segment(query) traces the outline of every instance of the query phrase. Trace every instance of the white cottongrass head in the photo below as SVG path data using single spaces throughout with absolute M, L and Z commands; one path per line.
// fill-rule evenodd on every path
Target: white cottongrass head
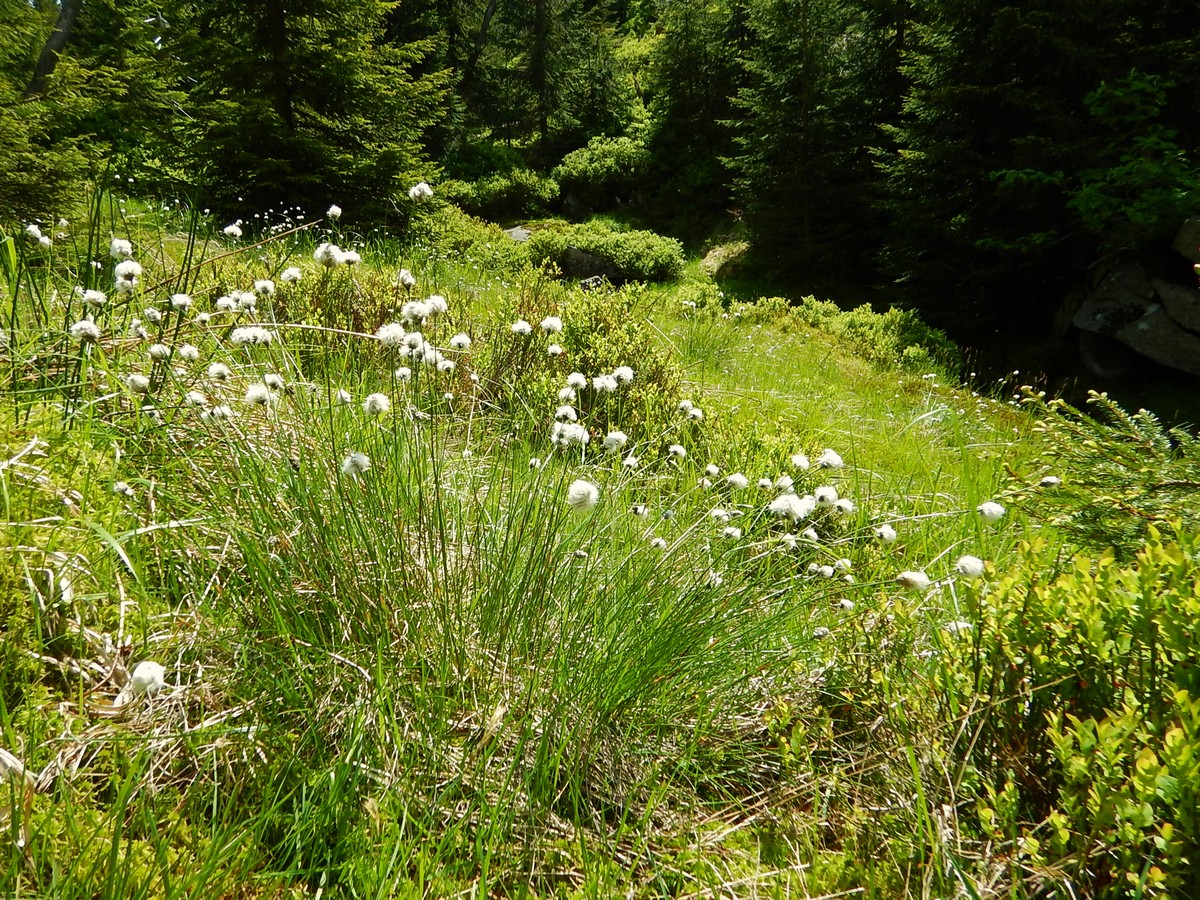
M 160 693 L 165 686 L 165 670 L 162 664 L 151 660 L 143 660 L 137 664 L 131 672 L 129 684 L 134 696 L 154 696 Z
M 260 326 L 246 326 L 233 329 L 229 340 L 235 345 L 266 345 L 271 343 L 275 336 L 274 332 Z
M 77 322 L 70 326 L 69 331 L 71 337 L 82 342 L 94 342 L 99 340 L 101 336 L 101 330 L 93 320 L 89 319 L 85 319 Z
M 203 407 L 207 405 L 207 397 L 200 391 L 193 390 L 185 393 L 184 398 L 185 405 L 192 407 Z
M 628 441 L 628 437 L 623 431 L 615 430 L 608 433 L 604 439 L 603 444 L 603 448 L 606 452 L 613 453 L 620 451 L 625 446 Z
M 571 405 L 562 405 L 557 408 L 555 415 L 556 421 L 563 422 L 575 422 L 579 419 L 576 411 Z
M 952 635 L 955 635 L 969 632 L 973 627 L 971 623 L 960 620 L 956 620 L 948 623 L 943 626 L 943 630 Z
M 340 206 L 333 204 L 327 209 L 326 216 L 331 220 L 336 220 L 340 218 L 342 214 L 342 210 Z
M 328 242 L 322 242 L 315 250 L 313 254 L 314 261 L 328 269 L 333 268 L 342 264 L 344 260 L 344 255 L 342 250 L 335 244 Z
M 105 293 L 98 290 L 92 289 L 83 292 L 82 299 L 85 304 L 93 306 L 104 306 L 107 301 L 107 297 Z
M 436 315 L 446 313 L 449 308 L 448 302 L 444 296 L 436 294 L 432 294 L 427 298 L 426 303 L 430 311 L 430 315 Z
M 264 383 L 253 383 L 248 385 L 244 397 L 243 402 L 249 405 L 260 405 L 265 406 L 271 404 L 274 399 L 271 389 Z
M 708 463 L 705 468 L 705 475 L 711 478 L 717 477 L 720 473 L 720 467 L 713 463 Z
M 874 535 L 877 540 L 885 544 L 895 543 L 898 538 L 898 534 L 893 526 L 885 523 L 881 525 L 874 530 Z
M 597 375 L 592 380 L 592 385 L 595 390 L 600 393 L 614 393 L 618 388 L 618 383 L 616 379 L 613 375 Z
M 226 364 L 219 362 L 215 362 L 208 366 L 206 373 L 207 377 L 213 381 L 226 381 L 231 377 L 232 373 L 230 369 Z
M 341 474 L 352 477 L 362 474 L 370 468 L 371 464 L 370 457 L 365 453 L 357 451 L 348 454 L 343 460 L 340 467 Z
M 983 560 L 978 557 L 967 554 L 959 557 L 955 564 L 955 571 L 961 576 L 970 580 L 975 580 L 979 578 L 984 574 L 985 568 L 985 564 Z
M 274 281 L 270 279 L 259 279 L 254 281 L 253 286 L 254 293 L 266 296 L 272 295 L 275 291 L 276 286 Z
M 416 285 L 417 280 L 414 274 L 408 268 L 402 268 L 397 272 L 396 280 L 397 284 L 409 290 Z
M 206 423 L 211 423 L 218 422 L 232 418 L 234 415 L 232 408 L 226 405 L 217 405 L 201 413 L 201 420 Z
M 637 468 L 639 464 L 639 459 L 635 456 L 629 453 L 622 461 L 622 465 L 624 468 L 632 470 Z
M 649 543 L 651 547 L 657 550 L 665 550 L 668 545 L 667 541 L 663 538 L 659 536 L 656 536 L 651 539 Z
M 411 380 L 412 376 L 412 369 L 406 366 L 402 366 L 395 370 L 394 375 L 397 380 L 404 382 Z
M 694 403 L 688 399 L 683 399 L 678 403 L 677 408 L 682 412 L 686 413 L 694 408 Z
M 269 388 L 275 391 L 281 391 L 285 389 L 286 383 L 283 377 L 275 373 L 268 373 L 263 375 L 263 383 Z
M 554 316 L 548 316 L 543 318 L 540 324 L 542 331 L 548 334 L 554 334 L 563 332 L 563 323 L 560 317 Z
M 130 258 L 117 263 L 114 269 L 115 285 L 119 293 L 129 293 L 136 289 L 139 278 L 142 274 L 142 268 L 140 264 Z
M 173 309 L 180 310 L 186 310 L 191 306 L 192 302 L 190 295 L 183 293 L 177 293 L 170 296 L 170 304 Z
M 734 526 L 728 526 L 722 530 L 722 537 L 729 540 L 739 540 L 742 536 L 742 532 L 741 528 Z
M 292 284 L 302 280 L 302 271 L 296 266 L 285 268 L 279 275 L 279 280 L 286 284 Z
M 1039 486 L 1044 488 L 1060 486 L 1062 483 L 1061 477 L 1053 475 L 1048 475 L 1040 479 Z
M 817 505 L 821 507 L 833 507 L 838 501 L 838 493 L 834 487 L 826 485 L 815 489 L 814 494 Z
M 354 250 L 345 250 L 342 254 L 342 260 L 343 264 L 350 266 L 359 264 L 362 259 L 360 253 Z
M 585 426 L 573 422 L 557 422 L 552 429 L 551 438 L 553 444 L 567 450 L 572 447 L 583 447 L 590 441 L 590 434 Z
M 519 319 L 510 325 L 510 331 L 515 335 L 522 336 L 526 336 L 532 333 L 532 325 L 523 319 Z
M 581 512 L 586 512 L 595 508 L 599 499 L 599 488 L 591 482 L 580 479 L 569 484 L 567 495 L 567 503 L 574 510 Z
M 581 373 L 574 372 L 567 376 L 567 386 L 575 390 L 581 390 L 587 387 L 588 381 L 587 377 Z
M 634 370 L 628 366 L 619 366 L 614 369 L 612 374 L 619 384 L 624 385 L 630 384 L 634 379 Z
M 376 392 L 369 395 L 365 398 L 363 405 L 364 411 L 369 415 L 381 415 L 387 413 L 390 408 L 390 400 L 385 394 Z
M 835 511 L 843 515 L 850 515 L 854 513 L 856 509 L 854 502 L 851 499 L 842 497 L 838 499 L 834 504 Z
M 757 486 L 760 490 L 769 491 L 774 488 L 774 482 L 768 477 L 763 477 L 758 479 Z
M 811 515 L 816 506 L 816 501 L 812 496 L 808 495 L 802 497 L 794 493 L 784 493 L 777 497 L 769 503 L 767 508 L 769 512 L 780 518 L 784 518 L 793 523 L 801 521 Z
M 547 354 L 553 357 L 561 356 L 565 353 L 565 349 L 560 345 L 556 343 L 548 345 Z
M 976 507 L 976 512 L 985 523 L 992 524 L 999 521 L 1004 516 L 1006 511 L 1004 506 L 997 502 L 993 501 L 989 501 L 983 503 Z
M 844 467 L 844 462 L 841 456 L 832 449 L 825 448 L 816 461 L 817 468 L 822 468 L 839 469 Z
M 172 350 L 168 345 L 160 343 L 155 343 L 149 349 L 149 354 L 152 359 L 158 361 L 164 361 L 169 359 L 172 355 Z
M 687 452 L 683 446 L 678 444 L 673 444 L 668 447 L 668 454 L 673 458 L 679 460 L 686 458 Z
M 731 474 L 725 479 L 727 483 L 731 488 L 739 490 L 747 487 L 749 483 L 748 477 L 739 472 Z
M 393 322 L 381 325 L 376 333 L 376 337 L 380 344 L 387 348 L 395 348 L 401 346 L 404 342 L 407 333 L 404 327 L 399 323 Z
M 110 243 L 109 252 L 110 257 L 117 260 L 129 259 L 133 253 L 131 242 L 125 239 L 113 238 Z
M 135 393 L 144 393 L 148 392 L 150 385 L 150 379 L 145 375 L 138 373 L 132 373 L 125 376 L 124 381 L 129 390 Z
M 793 491 L 794 487 L 794 479 L 789 475 L 785 474 L 778 477 L 775 481 L 773 486 L 777 490 L 783 492 Z
M 704 417 L 704 411 L 698 407 L 694 406 L 687 411 L 686 414 L 688 418 L 694 421 L 701 421 Z
M 930 586 L 931 582 L 928 576 L 924 572 L 918 571 L 903 571 L 898 574 L 895 580 L 897 584 L 906 589 L 922 591 L 927 590 Z
M 236 223 L 229 224 L 223 228 L 223 232 L 226 236 L 237 239 L 242 237 L 243 232 L 240 226 Z
M 428 183 L 422 181 L 411 187 L 408 193 L 411 201 L 416 202 L 423 202 L 433 197 L 433 191 L 431 187 Z
M 455 350 L 464 351 L 470 348 L 472 342 L 470 337 L 464 333 L 460 333 L 453 336 L 449 342 L 449 346 Z

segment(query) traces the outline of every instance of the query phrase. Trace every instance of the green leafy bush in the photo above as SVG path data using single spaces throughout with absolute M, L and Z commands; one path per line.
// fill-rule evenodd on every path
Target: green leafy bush
M 1012 869 L 1043 887 L 1049 883 L 1088 884 L 1091 897 L 1191 896 L 1192 861 L 1200 847 L 1200 670 L 1195 663 L 1195 646 L 1200 633 L 1200 537 L 1179 532 L 1172 542 L 1150 524 L 1145 545 L 1131 565 L 1121 565 L 1109 551 L 1096 558 L 1057 563 L 1057 552 L 1043 541 L 1024 544 L 1019 565 L 993 585 L 972 592 L 970 598 L 977 606 L 978 626 L 945 641 L 940 688 L 949 705 L 963 713 L 962 733 L 972 735 L 969 760 L 987 784 L 1006 787 L 986 789 L 977 811 L 986 838 L 1000 845 L 1012 842 Z M 1043 579 L 1029 575 L 1062 564 L 1059 574 Z
M 554 179 L 527 168 L 517 168 L 507 172 L 490 175 L 471 182 L 455 180 L 441 183 L 440 193 L 443 198 L 457 205 L 472 215 L 495 220 L 545 214 L 558 199 L 559 187 Z
M 589 223 L 581 225 L 546 228 L 533 233 L 527 245 L 533 263 L 551 262 L 568 270 L 569 248 L 577 248 L 600 259 L 612 266 L 612 275 L 618 279 L 648 281 L 664 281 L 676 279 L 682 274 L 685 262 L 682 245 L 676 240 L 648 231 L 616 231 L 600 223 Z
M 561 186 L 564 194 L 573 194 L 586 205 L 600 208 L 612 206 L 614 200 L 627 200 L 640 185 L 649 167 L 650 153 L 642 143 L 628 137 L 609 138 L 601 135 L 592 138 L 585 147 L 567 154 L 552 173 Z
M 913 311 L 893 308 L 879 314 L 865 304 L 851 310 L 843 310 L 830 301 L 819 301 L 810 296 L 792 306 L 793 314 L 806 324 L 835 336 L 872 362 L 891 365 L 897 363 L 912 371 L 921 371 L 935 365 L 956 367 L 960 360 L 958 348 L 943 332 L 928 325 Z M 764 300 L 759 303 L 771 303 L 776 301 Z

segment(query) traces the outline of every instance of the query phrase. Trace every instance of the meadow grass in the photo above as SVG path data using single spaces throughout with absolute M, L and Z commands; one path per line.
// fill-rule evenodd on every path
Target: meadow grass
M 972 754 L 984 721 L 980 629 L 992 587 L 1018 558 L 1031 567 L 1061 555 L 1062 539 L 1016 510 L 988 523 L 978 505 L 1024 499 L 1013 473 L 1036 485 L 1044 444 L 1031 416 L 1007 396 L 966 390 L 920 346 L 894 353 L 894 320 L 858 316 L 852 341 L 774 303 L 728 305 L 705 285 L 581 291 L 526 263 L 499 232 L 435 209 L 407 235 L 355 235 L 278 216 L 234 239 L 185 209 L 135 209 L 100 194 L 46 254 L 13 233 L 4 243 L 6 391 L 0 468 L 5 538 L 0 740 L 6 770 L 0 888 L 15 896 L 335 895 L 340 896 L 980 896 L 1040 889 L 1051 862 L 1014 854 L 1022 812 L 1011 802 L 1003 848 L 971 818 L 985 788 Z M 126 292 L 116 291 L 109 238 L 129 238 L 143 271 Z M 321 266 L 312 252 L 331 240 L 361 248 L 357 264 Z M 133 677 L 142 661 L 162 664 L 162 682 Z M 99 335 L 73 338 L 72 326 L 91 315 Z M 89 308 L 76 286 L 109 295 Z M 962 556 L 987 561 L 979 577 Z

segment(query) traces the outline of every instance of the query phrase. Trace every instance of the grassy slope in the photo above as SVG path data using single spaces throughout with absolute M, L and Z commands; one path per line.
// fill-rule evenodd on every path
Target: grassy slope
M 145 342 L 107 337 L 85 354 L 59 337 L 70 310 L 13 329 L 14 393 L 5 409 L 6 588 L 0 743 L 41 778 L 29 801 L 27 848 L 6 847 L 0 886 L 19 895 L 102 896 L 327 892 L 350 897 L 481 893 L 798 896 L 857 890 L 878 898 L 951 889 L 962 861 L 931 814 L 958 786 L 956 715 L 930 693 L 949 621 L 974 619 L 977 590 L 955 575 L 954 559 L 967 552 L 1004 566 L 1026 526 L 1011 516 L 990 529 L 972 511 L 998 491 L 1002 463 L 1021 468 L 1031 460 L 1027 417 L 1009 406 L 942 383 L 946 376 L 867 362 L 854 346 L 774 309 L 684 308 L 688 287 L 593 296 L 570 291 L 533 273 L 501 268 L 508 249 L 439 236 L 438 251 L 378 247 L 357 272 L 319 273 L 263 302 L 285 326 L 270 348 L 231 348 L 227 327 L 197 327 L 188 314 L 168 342 L 195 341 L 203 359 L 177 372 L 159 366 L 150 410 L 120 385 L 119 374 L 148 367 Z M 421 292 L 444 292 L 451 311 L 424 329 L 440 348 L 460 329 L 476 340 L 455 371 L 398 383 L 389 354 L 368 337 L 285 327 L 288 321 L 371 333 L 400 299 L 388 276 L 401 263 L 418 272 Z M 577 405 L 594 438 L 589 451 L 553 452 L 546 438 L 564 375 L 577 367 L 590 376 L 628 363 L 636 382 L 609 398 L 584 391 Z M 819 510 L 792 529 L 771 520 L 755 480 L 791 472 L 799 494 L 829 483 L 854 502 L 852 511 Z M 517 314 L 535 323 L 551 312 L 565 319 L 565 358 L 551 359 L 507 330 Z M 205 309 L 220 290 L 249 287 L 256 266 L 238 257 L 215 265 L 193 288 Z M 142 658 L 165 664 L 164 694 L 118 706 L 128 671 Z M 236 419 L 208 425 L 178 401 L 188 387 L 235 408 Z M 245 388 L 271 371 L 293 385 L 265 410 L 241 404 Z M 566 508 L 567 483 L 581 477 L 601 486 L 601 504 L 582 516 Z M 791 455 L 831 447 L 847 460 L 844 470 L 793 470 Z M 72 377 L 47 385 L 32 357 L 48 340 Z M 633 469 L 595 447 L 610 427 L 629 432 Z M 933 589 L 905 593 L 893 579 L 900 570 L 928 571 Z M 359 406 L 373 389 L 392 398 L 389 413 L 370 417 Z M 367 452 L 372 468 L 357 476 L 338 472 L 349 451 Z M 212 383 L 202 372 L 215 359 L 235 369 L 231 383 Z M 706 413 L 695 422 L 674 409 L 686 396 Z M 900 532 L 894 545 L 873 537 L 885 522 Z M 737 491 L 722 479 L 744 471 L 751 487 Z M 690 451 L 682 463 L 665 453 L 677 441 Z M 792 539 L 811 523 L 819 540 Z M 708 463 L 722 472 L 700 487 Z

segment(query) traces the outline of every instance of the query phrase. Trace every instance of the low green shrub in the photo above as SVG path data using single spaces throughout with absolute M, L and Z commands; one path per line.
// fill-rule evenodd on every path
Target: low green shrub
M 878 314 L 867 303 L 851 310 L 843 310 L 830 301 L 818 301 L 810 295 L 792 306 L 793 314 L 806 324 L 835 336 L 870 361 L 890 365 L 898 362 L 909 371 L 921 371 L 936 365 L 953 369 L 960 364 L 960 354 L 955 344 L 941 331 L 928 325 L 913 311 L 893 308 Z
M 1149 524 L 1145 544 L 1131 564 L 1121 564 L 1111 552 L 1063 563 L 1055 549 L 1041 541 L 1024 544 L 1012 573 L 969 593 L 978 622 L 943 641 L 939 689 L 949 708 L 962 716 L 960 735 L 970 735 L 969 763 L 984 785 L 976 814 L 985 839 L 1004 851 L 1015 878 L 1041 896 L 1070 896 L 1045 890 L 1052 885 L 1087 885 L 1087 897 L 1194 896 L 1193 861 L 1200 850 L 1200 672 L 1194 658 L 1200 627 L 1200 537 L 1179 531 L 1171 541 Z M 1047 577 L 1029 574 L 1057 570 Z
M 618 279 L 656 282 L 676 279 L 682 274 L 685 263 L 683 248 L 677 240 L 643 230 L 617 231 L 598 222 L 579 225 L 545 228 L 534 233 L 527 244 L 531 260 L 536 264 L 551 262 L 569 272 L 569 248 L 576 248 L 594 256 L 611 266 L 611 275 Z
M 559 184 L 552 178 L 527 168 L 517 168 L 507 172 L 490 175 L 474 181 L 447 181 L 440 184 L 440 195 L 472 215 L 494 220 L 501 220 L 545 214 L 558 201 Z
M 573 194 L 581 203 L 596 208 L 609 208 L 617 201 L 628 200 L 643 181 L 650 165 L 650 154 L 642 143 L 630 137 L 611 138 L 601 135 L 592 138 L 585 147 L 567 154 L 552 173 L 561 186 L 564 194 Z

